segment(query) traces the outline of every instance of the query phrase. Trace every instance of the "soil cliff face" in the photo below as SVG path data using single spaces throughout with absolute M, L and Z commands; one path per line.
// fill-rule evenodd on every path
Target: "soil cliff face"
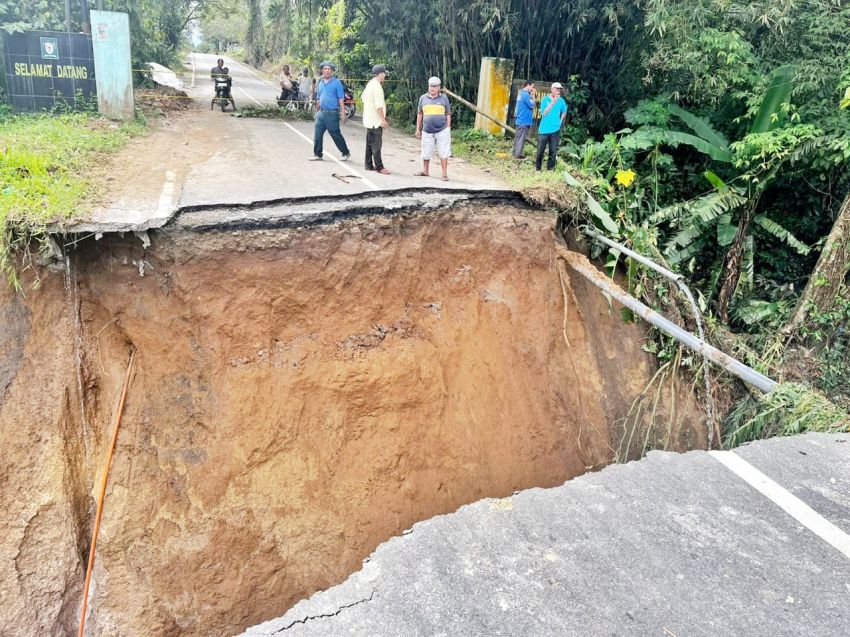
M 147 251 L 129 240 L 107 239 L 86 244 L 74 255 L 69 275 L 44 273 L 42 287 L 20 300 L 4 290 L 0 300 L 0 441 L 7 459 L 0 470 L 0 497 L 5 513 L 0 541 L 0 634 L 72 634 L 76 624 L 95 493 L 130 348 L 136 348 L 137 358 L 110 480 L 97 554 L 89 626 L 89 635 L 228 635 L 281 614 L 299 599 L 343 580 L 379 543 L 422 519 L 455 510 L 461 504 L 534 486 L 551 486 L 610 461 L 620 434 L 616 425 L 651 376 L 651 361 L 640 350 L 642 331 L 621 321 L 601 295 L 560 277 L 552 248 L 552 218 L 507 207 L 478 212 L 465 208 L 423 216 L 370 217 L 311 229 L 192 233 L 174 230 L 158 233 Z

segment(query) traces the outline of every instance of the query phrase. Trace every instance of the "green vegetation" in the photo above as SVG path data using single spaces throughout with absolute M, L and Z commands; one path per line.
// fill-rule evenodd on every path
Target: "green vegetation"
M 243 118 L 259 118 L 289 120 L 312 120 L 314 116 L 313 112 L 309 110 L 297 109 L 288 109 L 283 107 L 263 106 L 244 106 L 232 116 Z
M 511 156 L 511 141 L 467 131 L 473 115 L 459 104 L 455 116 L 455 152 L 471 161 L 483 163 L 540 204 L 581 211 L 564 222 L 573 225 L 587 225 L 663 263 L 684 276 L 695 293 L 715 341 L 771 376 L 799 381 L 826 392 L 843 405 L 850 404 L 850 169 L 850 0 L 645 0 L 625 3 L 612 0 L 272 0 L 104 0 L 105 8 L 130 12 L 136 59 L 169 64 L 192 35 L 201 34 L 201 49 L 239 54 L 256 66 L 311 66 L 328 57 L 338 63 L 338 74 L 357 85 L 375 62 L 389 65 L 386 88 L 389 117 L 402 129 L 414 123 L 414 106 L 428 76 L 440 75 L 445 86 L 475 102 L 481 56 L 512 59 L 515 78 L 565 82 L 570 111 L 562 139 L 558 174 L 535 173 L 529 160 L 518 164 Z M 615 252 L 591 244 L 591 255 L 623 273 L 629 290 L 679 322 L 689 322 L 670 284 Z M 0 20 L 6 30 L 58 27 L 64 17 L 61 0 L 0 1 Z M 646 346 L 664 363 L 672 360 L 695 375 L 701 364 L 661 337 Z M 749 427 L 762 432 L 788 431 L 791 427 Z M 272 113 L 247 111 L 242 116 L 267 116 Z
M 780 385 L 768 395 L 759 397 L 748 397 L 739 402 L 726 418 L 725 428 L 727 432 L 725 442 L 728 447 L 734 447 L 747 442 L 769 437 L 793 435 L 811 431 L 833 433 L 850 431 L 850 415 L 820 394 L 813 391 L 802 385 L 794 383 L 785 383 Z
M 93 194 L 92 185 L 87 176 L 98 153 L 115 150 L 140 130 L 142 125 L 137 123 L 120 125 L 88 114 L 75 113 L 60 115 L 32 115 L 8 116 L 0 120 L 0 270 L 10 283 L 17 285 L 18 279 L 11 260 L 14 247 L 25 251 L 32 237 L 39 235 L 45 225 L 68 219 L 84 211 Z

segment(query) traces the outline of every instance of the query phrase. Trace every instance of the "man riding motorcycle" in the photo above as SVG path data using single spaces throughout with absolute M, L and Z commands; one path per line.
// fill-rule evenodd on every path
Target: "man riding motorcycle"
M 211 79 L 215 84 L 215 88 L 216 98 L 220 98 L 231 99 L 231 94 L 232 78 L 230 77 L 228 68 L 224 66 L 224 59 L 217 59 L 217 65 L 211 69 L 210 75 Z

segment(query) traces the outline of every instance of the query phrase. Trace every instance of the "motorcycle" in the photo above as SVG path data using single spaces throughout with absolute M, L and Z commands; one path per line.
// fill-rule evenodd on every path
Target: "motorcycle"
M 222 112 L 225 112 L 228 104 L 232 107 L 233 111 L 237 110 L 234 100 L 231 93 L 231 89 L 232 79 L 228 77 L 217 76 L 213 78 L 215 89 L 215 95 L 211 101 L 210 111 L 214 108 L 216 104 L 219 104 Z
M 342 82 L 344 94 L 344 106 L 346 118 L 349 119 L 355 115 L 356 111 L 356 103 L 353 92 L 344 81 Z
M 313 107 L 313 101 L 300 101 L 298 98 L 298 83 L 294 80 L 292 90 L 283 90 L 277 100 L 278 106 L 289 110 L 296 110 L 300 109 L 309 110 Z M 356 101 L 353 92 L 345 82 L 342 82 L 344 95 L 343 104 L 345 111 L 346 118 L 352 118 L 356 112 Z
M 277 105 L 281 108 L 292 111 L 299 110 L 308 110 L 311 104 L 311 101 L 303 101 L 299 99 L 299 94 L 298 81 L 292 80 L 292 89 L 283 89 L 277 99 Z

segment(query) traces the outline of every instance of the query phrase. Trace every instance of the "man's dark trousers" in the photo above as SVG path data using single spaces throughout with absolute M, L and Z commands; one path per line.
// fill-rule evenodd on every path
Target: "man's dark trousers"
M 538 171 L 542 169 L 542 163 L 544 154 L 548 146 L 549 155 L 547 165 L 547 170 L 554 170 L 556 164 L 557 152 L 559 144 L 560 132 L 544 134 L 538 134 L 536 161 L 535 166 Z
M 349 155 L 350 153 L 345 140 L 340 130 L 340 115 L 339 110 L 320 110 L 316 117 L 314 133 L 314 155 L 320 157 L 323 155 L 323 139 L 325 131 L 329 132 L 337 148 L 342 155 Z
M 381 156 L 383 127 L 367 129 L 366 142 L 365 166 L 367 170 L 373 170 L 381 171 L 384 167 Z

